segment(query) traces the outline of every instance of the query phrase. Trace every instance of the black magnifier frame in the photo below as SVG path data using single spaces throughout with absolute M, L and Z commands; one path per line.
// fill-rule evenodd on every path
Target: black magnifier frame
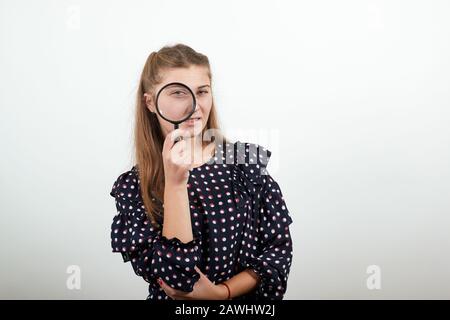
M 182 83 L 178 82 L 174 82 L 164 85 L 158 92 L 156 98 L 156 110 L 159 115 L 165 120 L 173 124 L 174 124 L 174 129 L 178 129 L 180 123 L 184 122 L 185 121 L 190 118 L 195 111 L 196 105 L 196 99 L 194 94 L 190 88 L 186 85 Z M 171 85 L 179 85 L 187 89 L 191 95 L 193 103 L 192 107 L 192 111 L 184 118 L 180 120 L 172 120 L 167 118 L 163 115 L 161 113 L 158 106 L 158 102 L 160 93 L 167 87 Z

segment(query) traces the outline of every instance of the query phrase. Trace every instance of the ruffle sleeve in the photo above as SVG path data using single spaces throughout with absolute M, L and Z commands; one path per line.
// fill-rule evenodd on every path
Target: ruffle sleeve
M 286 291 L 288 278 L 292 261 L 292 241 L 289 226 L 292 220 L 279 185 L 267 171 L 267 165 L 271 155 L 270 151 L 259 145 L 244 142 L 244 151 L 245 163 L 237 163 L 233 170 L 233 177 L 235 189 L 246 205 L 251 204 L 253 214 L 248 224 L 250 228 L 246 231 L 247 237 L 243 242 L 244 246 L 239 259 L 244 268 L 249 268 L 259 275 L 260 281 L 254 292 L 255 298 L 259 300 L 282 300 Z
M 271 155 L 271 151 L 257 144 L 237 141 L 237 142 L 227 145 L 227 158 L 229 162 L 234 163 L 231 167 L 232 172 L 231 172 L 233 188 L 236 199 L 238 199 L 238 206 L 242 207 L 252 204 L 255 210 L 257 210 L 259 204 L 256 200 L 260 195 L 261 188 L 265 182 L 264 177 L 268 174 L 267 169 L 267 165 Z
M 162 235 L 161 231 L 156 229 L 150 222 L 140 196 L 139 179 L 133 166 L 133 169 L 123 173 L 116 179 L 111 190 L 110 195 L 115 198 L 117 213 L 113 218 L 111 226 L 111 246 L 113 252 L 121 252 L 124 262 L 130 261 L 135 273 L 146 281 L 156 283 L 156 279 L 160 277 L 173 288 L 187 292 L 191 292 L 195 283 L 200 276 L 193 267 L 200 261 L 200 237 L 195 235 L 192 241 L 184 243 L 176 237 L 169 239 Z

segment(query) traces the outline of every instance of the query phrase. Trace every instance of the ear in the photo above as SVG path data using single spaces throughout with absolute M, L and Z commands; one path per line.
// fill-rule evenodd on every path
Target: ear
M 144 97 L 143 98 L 147 107 L 151 112 L 155 113 L 156 111 L 153 105 L 153 103 L 151 95 L 147 93 L 144 93 Z

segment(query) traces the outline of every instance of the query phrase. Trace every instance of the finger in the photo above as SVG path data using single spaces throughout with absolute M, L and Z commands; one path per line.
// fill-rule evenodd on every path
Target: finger
M 160 285 L 163 290 L 165 291 L 168 296 L 174 296 L 176 294 L 176 290 L 171 287 L 164 282 L 165 281 L 161 279 L 161 285 Z
M 181 145 L 179 146 L 175 146 L 171 149 L 170 154 L 169 156 L 171 161 L 179 166 L 186 167 L 190 166 L 191 163 L 189 154 L 190 153 L 186 152 L 185 146 L 186 142 L 182 141 L 178 143 Z
M 173 299 L 173 295 L 172 297 L 163 287 L 162 289 L 165 293 L 166 295 L 172 299 Z
M 183 295 L 175 295 L 174 298 L 174 300 L 192 300 L 193 298 L 189 296 Z
M 208 279 L 206 275 L 201 271 L 199 267 L 195 266 L 194 269 L 199 273 L 201 278 L 205 278 Z
M 171 154 L 172 152 L 178 155 L 178 154 L 182 155 L 181 154 L 185 153 L 187 146 L 187 142 L 185 140 L 181 140 L 181 141 L 175 144 L 170 150 Z
M 195 271 L 197 271 L 200 275 L 204 275 L 203 274 L 199 268 L 195 265 L 194 267 Z
M 188 152 L 186 152 L 187 143 L 184 139 L 173 146 L 168 152 L 168 157 L 170 157 L 171 161 L 174 162 Z
M 167 296 L 173 300 L 175 300 L 175 298 L 174 297 L 163 290 L 166 294 Z
M 163 150 L 170 150 L 175 144 L 175 139 L 180 136 L 185 136 L 186 134 L 185 130 L 180 128 L 179 128 L 177 129 L 176 129 L 167 134 L 163 144 Z
M 168 296 L 174 300 L 185 300 L 192 299 L 192 292 L 186 292 L 176 289 L 171 288 L 171 287 L 166 284 L 165 284 L 161 286 L 162 288 Z
M 175 289 L 166 284 L 161 278 L 162 284 L 161 286 L 168 296 L 175 300 L 184 299 L 191 299 L 192 295 L 192 292 L 185 292 L 181 290 Z
M 193 291 L 189 292 L 185 292 L 180 290 L 176 290 L 175 289 L 176 293 L 174 296 L 175 299 L 178 300 L 190 300 L 194 299 L 193 294 L 192 296 Z

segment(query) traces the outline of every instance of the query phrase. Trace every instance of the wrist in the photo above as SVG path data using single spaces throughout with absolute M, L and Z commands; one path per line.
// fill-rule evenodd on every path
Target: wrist
M 172 191 L 185 190 L 187 186 L 187 184 L 185 183 L 180 183 L 168 181 L 166 179 L 165 185 L 165 189 L 168 190 Z
M 222 300 L 226 300 L 231 299 L 230 295 L 229 288 L 226 284 L 222 283 L 220 283 L 216 285 L 219 295 L 219 299 Z

